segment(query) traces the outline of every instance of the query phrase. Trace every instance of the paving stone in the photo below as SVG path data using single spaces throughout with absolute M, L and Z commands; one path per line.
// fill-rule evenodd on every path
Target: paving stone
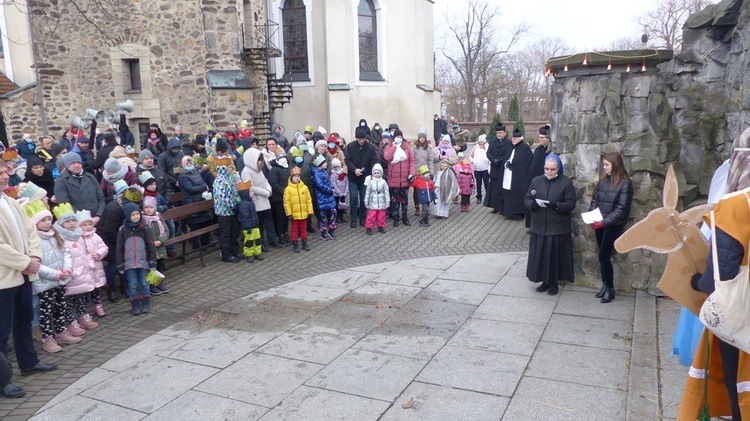
M 183 339 L 157 334 L 149 337 L 115 356 L 101 365 L 103 369 L 115 372 L 121 372 L 132 368 L 141 363 L 146 355 L 156 355 L 160 352 L 166 350 L 171 349 L 185 341 Z
M 472 318 L 532 324 L 543 325 L 547 324 L 557 301 L 558 296 L 551 297 L 544 294 L 539 298 L 529 298 L 489 295 L 477 309 Z
M 617 296 L 611 303 L 603 304 L 589 293 L 577 292 L 570 291 L 560 295 L 560 298 L 555 309 L 555 313 L 581 316 L 586 317 L 599 318 L 628 321 L 632 323 L 634 308 L 634 298 Z
M 499 420 L 509 403 L 509 398 L 418 382 L 413 382 L 400 396 L 380 420 L 386 421 L 407 420 L 470 420 L 475 421 L 488 420 Z M 413 398 L 413 407 L 403 409 L 402 404 L 408 403 Z
M 658 350 L 658 338 L 654 336 L 640 333 L 634 333 L 632 338 L 631 361 L 631 365 L 653 368 L 655 372 L 659 367 L 660 365 Z
M 161 356 L 177 360 L 210 366 L 218 368 L 225 368 L 259 347 L 269 342 L 275 337 L 275 333 L 249 333 L 235 330 L 219 329 L 211 329 L 157 353 Z
M 457 330 L 472 314 L 477 307 L 473 305 L 451 302 L 446 302 L 423 299 L 413 299 L 390 317 L 389 322 L 398 323 L 410 323 L 417 324 L 439 329 L 448 329 Z
M 301 324 L 277 337 L 258 349 L 259 353 L 291 358 L 321 364 L 327 364 L 359 340 L 362 336 L 343 333 L 333 329 L 305 324 Z
M 355 290 L 364 284 L 372 280 L 377 275 L 370 273 L 363 273 L 359 271 L 349 270 L 342 270 L 311 277 L 301 282 L 301 285 L 322 287 L 334 289 L 345 289 L 349 291 Z
M 214 310 L 239 314 L 244 312 L 258 305 L 292 287 L 291 283 L 268 289 L 233 300 L 215 308 Z
M 626 421 L 655 420 L 660 419 L 661 415 L 659 405 L 659 392 L 658 375 L 657 371 L 651 367 L 635 366 L 631 364 L 630 372 L 627 407 L 627 416 Z
M 268 301 L 268 303 L 294 308 L 316 311 L 321 310 L 345 295 L 349 293 L 349 290 L 344 288 L 330 288 L 304 284 L 300 284 L 284 290 Z
M 680 370 L 661 370 L 660 372 L 662 413 L 664 417 L 677 418 L 684 391 L 685 384 L 687 379 L 687 367 Z
M 340 301 L 332 304 L 325 309 L 319 312 L 305 321 L 306 324 L 329 328 L 340 332 L 354 335 L 363 336 L 390 317 L 397 309 L 385 307 L 379 307 L 372 305 L 364 305 L 349 303 Z
M 446 343 L 454 331 L 449 329 L 437 329 L 426 326 L 404 323 L 387 322 L 378 326 L 352 347 L 356 349 L 425 360 L 432 358 Z
M 391 262 L 385 262 L 383 263 L 378 263 L 369 265 L 353 267 L 349 269 L 351 270 L 365 272 L 378 274 L 384 271 L 394 264 Z
M 557 344 L 541 341 L 530 362 L 524 376 L 556 380 L 584 385 L 622 390 L 627 392 L 628 386 L 629 352 L 561 344 Z
M 528 363 L 529 357 L 451 346 L 445 346 L 415 379 L 423 382 L 503 396 L 511 397 Z
M 282 401 L 291 393 L 321 369 L 321 365 L 268 355 L 252 353 L 194 388 L 195 390 L 268 408 L 272 408 Z
M 376 276 L 373 280 L 374 282 L 378 282 L 416 287 L 425 287 L 435 280 L 439 276 L 444 272 L 439 269 L 415 268 L 416 269 L 406 270 L 395 266 L 391 266 Z
M 527 268 L 528 252 L 517 254 L 518 258 L 514 264 L 510 268 L 505 275 L 508 276 L 521 277 L 525 277 Z M 528 239 L 524 242 L 524 246 L 528 247 Z
M 562 314 L 553 314 L 542 338 L 543 341 L 586 346 L 630 352 L 632 340 L 632 333 L 631 326 L 625 321 L 574 316 Z
M 179 397 L 145 418 L 144 421 L 165 421 L 198 419 L 203 420 L 242 420 L 253 421 L 261 417 L 269 409 L 243 402 L 201 392 L 190 390 Z
M 360 350 L 347 350 L 305 383 L 308 386 L 357 395 L 358 396 L 386 401 L 393 401 L 422 369 L 427 362 L 423 360 Z
M 417 298 L 439 301 L 455 302 L 474 305 L 479 305 L 484 299 L 493 287 L 493 285 L 470 282 L 439 279 L 437 279 L 420 293 Z
M 83 392 L 83 396 L 147 413 L 152 413 L 219 371 L 213 368 L 154 356 L 145 359 L 134 367 L 117 375 L 98 385 Z
M 626 408 L 627 393 L 623 391 L 605 388 L 588 386 L 532 377 L 523 377 L 502 419 L 504 421 L 529 420 L 561 421 L 580 420 L 612 420 L 623 419 Z
M 76 421 L 112 420 L 140 420 L 145 415 L 139 412 L 108 403 L 80 396 L 71 396 L 58 404 L 53 408 L 54 414 L 49 411 L 41 413 L 30 419 L 37 421 Z
M 470 254 L 463 257 L 443 273 L 440 277 L 444 279 L 462 280 L 464 281 L 496 284 L 508 271 L 519 258 L 517 255 L 499 255 L 477 254 Z
M 400 308 L 420 292 L 423 288 L 405 286 L 401 285 L 370 282 L 351 292 L 341 299 L 341 301 L 357 304 L 375 305 L 379 305 L 396 308 Z
M 308 420 L 312 421 L 325 420 L 330 421 L 339 420 L 343 421 L 356 420 L 376 420 L 389 407 L 389 402 L 355 396 L 350 394 L 303 386 L 296 390 L 282 402 L 262 417 L 261 421 L 284 420 Z
M 504 353 L 528 356 L 532 355 L 544 331 L 544 326 L 478 319 L 470 318 L 449 341 L 449 345 L 486 350 Z
M 95 368 L 85 375 L 81 377 L 61 392 L 57 394 L 42 407 L 39 411 L 44 411 L 68 399 L 73 396 L 78 394 L 116 375 L 116 371 L 111 371 L 100 368 Z
M 396 263 L 395 267 L 401 268 L 405 270 L 412 270 L 416 268 L 423 268 L 444 270 L 448 269 L 463 257 L 462 255 L 455 255 L 451 256 L 441 256 L 437 259 L 412 259 L 402 260 Z
M 253 308 L 226 321 L 216 324 L 214 328 L 232 329 L 255 333 L 281 333 L 291 328 L 304 321 L 316 313 L 314 311 L 306 309 L 292 308 L 281 305 L 270 304 L 267 302 Z
M 530 282 L 525 276 L 523 277 L 506 275 L 494 286 L 490 292 L 490 294 L 495 295 L 512 296 L 528 298 L 543 298 L 543 294 L 536 292 L 535 289 L 539 284 Z
M 635 308 L 633 326 L 633 331 L 637 333 L 641 333 L 654 336 L 657 334 L 656 326 L 657 320 L 657 312 L 656 297 L 653 296 L 644 291 L 638 291 L 636 295 L 635 304 Z

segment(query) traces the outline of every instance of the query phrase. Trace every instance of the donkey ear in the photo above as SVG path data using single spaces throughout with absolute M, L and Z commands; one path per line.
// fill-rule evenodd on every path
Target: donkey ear
M 673 166 L 670 166 L 667 173 L 664 186 L 663 193 L 663 203 L 664 207 L 673 209 L 677 206 L 679 195 L 677 178 L 676 178 Z
M 703 215 L 710 211 L 714 208 L 714 204 L 706 204 L 691 208 L 680 213 L 680 219 L 685 222 L 692 225 L 701 222 Z

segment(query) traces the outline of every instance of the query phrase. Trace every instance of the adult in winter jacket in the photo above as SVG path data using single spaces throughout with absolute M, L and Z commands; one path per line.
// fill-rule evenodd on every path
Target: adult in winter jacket
M 94 217 L 95 223 L 99 220 L 103 214 L 105 205 L 105 199 L 102 191 L 95 177 L 90 173 L 83 171 L 82 163 L 79 155 L 71 151 L 63 157 L 66 169 L 56 180 L 54 190 L 57 203 L 64 203 L 69 202 L 76 211 L 89 210 Z
M 541 284 L 535 291 L 554 295 L 558 294 L 558 280 L 574 282 L 573 257 L 573 246 L 571 234 L 571 213 L 576 203 L 575 189 L 570 179 L 564 175 L 562 163 L 557 155 L 550 155 L 544 163 L 544 175 L 533 178 L 525 198 L 525 204 L 531 214 L 529 257 L 527 263 L 526 276 L 530 281 Z
M 379 148 L 381 143 L 383 130 L 379 123 L 377 121 L 373 126 L 368 136 L 368 140 L 378 148 Z
M 504 163 L 503 188 L 503 202 L 502 213 L 506 218 L 519 219 L 524 219 L 526 214 L 526 209 L 524 205 L 524 198 L 529 184 L 527 180 L 529 165 L 533 156 L 530 146 L 525 142 L 520 131 L 514 130 L 510 146 L 503 159 Z
M 271 137 L 275 139 L 278 146 L 282 148 L 287 154 L 291 146 L 289 141 L 283 133 L 283 128 L 281 125 L 274 123 L 272 126 L 272 133 Z
M 286 153 L 281 150 L 276 159 L 272 160 L 268 178 L 269 183 L 272 189 L 272 206 L 274 226 L 279 244 L 286 246 L 292 243 L 288 237 L 288 218 L 286 215 L 283 203 L 284 197 L 284 191 L 287 186 L 290 173 Z
M 390 213 L 394 220 L 393 226 L 398 227 L 400 217 L 404 225 L 411 225 L 408 219 L 408 194 L 411 182 L 414 178 L 416 173 L 415 159 L 414 154 L 409 142 L 404 140 L 403 134 L 400 130 L 396 130 L 393 144 L 386 146 L 384 153 L 384 158 L 388 163 L 388 175 L 387 180 L 390 190 Z
M 174 191 L 181 190 L 181 188 L 178 184 L 178 178 L 174 170 L 182 166 L 182 160 L 184 155 L 181 150 L 180 140 L 173 138 L 168 141 L 167 151 L 159 156 L 157 164 L 164 172 L 166 174 L 171 186 Z
M 356 129 L 360 128 L 364 130 L 365 132 L 365 138 L 369 138 L 371 134 L 371 130 L 367 123 L 366 119 L 363 118 L 359 120 L 357 127 L 355 127 L 355 131 L 356 133 Z
M 26 133 L 28 134 L 24 134 L 23 139 L 17 142 L 15 147 L 19 154 L 22 158 L 27 159 L 31 156 L 35 154 L 36 145 L 32 136 L 33 135 Z
M 361 226 L 364 226 L 365 219 L 367 211 L 365 207 L 364 199 L 365 193 L 365 178 L 371 174 L 371 170 L 377 162 L 376 147 L 367 141 L 367 133 L 362 127 L 358 127 L 355 131 L 356 142 L 352 142 L 348 144 L 344 152 L 346 165 L 348 170 L 350 201 L 351 227 L 356 229 L 358 217 Z
M 30 182 L 43 189 L 46 191 L 47 198 L 51 200 L 54 197 L 55 181 L 50 171 L 45 168 L 42 161 L 33 154 L 27 161 L 27 170 L 24 177 L 24 182 Z
M 477 191 L 476 202 L 478 204 L 482 204 L 483 190 L 487 192 L 489 191 L 489 171 L 490 163 L 487 157 L 487 146 L 486 135 L 483 134 L 478 137 L 476 145 L 472 150 L 469 156 L 469 162 L 473 165 Z
M 433 118 L 433 138 L 436 145 L 443 134 L 447 133 L 447 122 L 443 119 L 441 119 L 439 115 L 435 114 Z M 432 171 L 429 173 L 434 174 Z
M 110 157 L 105 163 L 102 173 L 102 178 L 100 182 L 100 186 L 106 202 L 113 200 L 116 195 L 115 183 L 120 180 L 125 180 L 128 186 L 133 185 L 139 185 L 138 175 L 132 170 L 113 157 Z
M 97 154 L 95 160 L 91 166 L 92 169 L 97 170 L 101 169 L 106 161 L 109 157 L 114 148 L 118 146 L 117 140 L 115 134 L 109 131 L 108 131 L 103 134 L 103 145 Z
M 145 171 L 150 171 L 157 183 L 157 191 L 165 198 L 167 202 L 170 202 L 173 191 L 166 174 L 160 167 L 154 165 L 155 163 L 155 158 L 151 151 L 145 150 L 140 153 L 139 158 L 140 163 L 138 165 L 136 169 L 136 173 L 139 174 Z
M 629 216 L 633 197 L 633 188 L 620 154 L 615 152 L 604 156 L 602 166 L 604 174 L 597 185 L 589 210 L 599 209 L 603 217 L 602 221 L 595 222 L 590 226 L 595 230 L 599 252 L 599 261 L 601 268 L 603 287 L 596 296 L 603 303 L 607 303 L 614 299 L 615 294 L 613 280 L 613 267 L 611 261 L 611 257 L 615 241 L 621 234 Z
M 328 156 L 329 174 L 332 172 L 334 166 L 332 165 L 333 159 L 338 159 L 342 165 L 343 172 L 346 173 L 347 169 L 345 162 L 345 158 L 343 150 L 339 147 L 340 137 L 337 133 L 333 133 L 327 138 L 326 151 Z
M 550 153 L 549 147 L 550 143 L 549 132 L 551 126 L 547 125 L 539 128 L 539 135 L 537 141 L 537 146 L 534 150 L 532 159 L 529 165 L 527 178 L 530 185 L 532 179 L 536 177 L 544 174 L 543 167 L 547 157 Z M 526 221 L 526 227 L 529 228 L 530 224 L 530 215 L 527 210 Z M 528 186 L 524 189 L 528 191 Z
M 501 211 L 503 206 L 503 187 L 502 189 L 504 170 L 504 163 L 503 159 L 507 151 L 510 147 L 511 143 L 506 137 L 506 127 L 500 123 L 495 127 L 496 133 L 496 137 L 488 142 L 489 146 L 487 152 L 487 157 L 490 163 L 489 176 L 489 187 L 483 206 L 493 208 L 492 213 L 497 213 Z
M 186 156 L 182 158 L 181 166 L 173 169 L 177 176 L 177 180 L 183 193 L 182 204 L 187 205 L 205 200 L 203 194 L 210 189 L 201 176 L 199 171 L 195 166 L 192 157 Z M 211 225 L 213 218 L 213 211 L 209 209 L 204 211 L 192 214 L 187 219 L 188 224 L 192 230 L 197 230 Z M 210 234 L 205 234 L 200 237 L 200 244 L 204 246 L 208 245 L 210 241 Z M 198 239 L 193 240 L 193 248 L 199 248 Z
M 260 150 L 251 148 L 243 153 L 243 159 L 245 166 L 242 171 L 241 176 L 242 181 L 252 180 L 253 200 L 255 204 L 256 210 L 260 223 L 261 236 L 264 236 L 263 243 L 265 247 L 271 246 L 276 247 L 278 243 L 274 227 L 270 200 L 272 193 L 272 187 L 263 173 L 264 159 Z

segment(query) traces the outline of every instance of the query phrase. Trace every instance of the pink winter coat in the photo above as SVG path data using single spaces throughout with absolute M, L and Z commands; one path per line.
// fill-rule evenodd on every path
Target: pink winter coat
M 101 238 L 95 231 L 85 233 L 75 242 L 69 242 L 70 250 L 73 261 L 73 269 L 72 280 L 66 285 L 66 295 L 76 295 L 86 293 L 91 291 L 106 284 L 106 278 L 103 264 L 101 260 L 94 260 L 93 253 L 98 252 L 102 258 L 108 254 L 108 247 Z
M 390 144 L 385 147 L 384 158 L 388 163 L 388 175 L 387 180 L 389 188 L 409 188 L 410 184 L 408 178 L 409 175 L 416 175 L 414 153 L 408 141 L 404 141 L 402 144 L 403 151 L 406 153 L 407 159 L 394 164 L 393 162 L 394 156 L 397 146 Z
M 474 186 L 474 182 L 473 169 L 469 163 L 465 161 L 462 161 L 453 166 L 453 169 L 456 174 L 459 188 L 459 193 L 463 195 L 471 195 L 473 191 Z

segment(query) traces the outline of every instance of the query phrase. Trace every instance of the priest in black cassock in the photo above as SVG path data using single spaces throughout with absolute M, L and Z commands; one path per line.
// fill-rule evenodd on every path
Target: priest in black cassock
M 498 123 L 495 128 L 496 132 L 496 137 L 490 140 L 487 153 L 487 157 L 490 162 L 489 176 L 490 180 L 489 188 L 486 194 L 483 206 L 493 208 L 492 213 L 497 213 L 502 210 L 503 200 L 502 178 L 504 173 L 503 158 L 506 152 L 510 147 L 511 143 L 506 137 L 506 128 L 502 123 Z
M 502 209 L 502 213 L 506 218 L 520 220 L 524 219 L 526 214 L 526 207 L 524 203 L 524 199 L 529 185 L 528 170 L 532 160 L 533 154 L 529 145 L 524 141 L 522 133 L 518 129 L 514 129 L 510 146 L 506 151 L 504 159 L 504 171 L 502 179 L 503 196 Z
M 545 125 L 539 129 L 539 135 L 537 141 L 537 146 L 534 150 L 532 160 L 528 170 L 527 180 L 530 185 L 532 179 L 540 175 L 544 175 L 544 171 L 543 169 L 546 158 L 550 153 L 550 149 L 549 146 L 551 142 L 549 135 L 550 129 L 550 125 Z M 531 212 L 527 208 L 526 213 L 526 228 L 530 227 L 531 219 Z M 528 184 L 525 190 L 528 191 Z

